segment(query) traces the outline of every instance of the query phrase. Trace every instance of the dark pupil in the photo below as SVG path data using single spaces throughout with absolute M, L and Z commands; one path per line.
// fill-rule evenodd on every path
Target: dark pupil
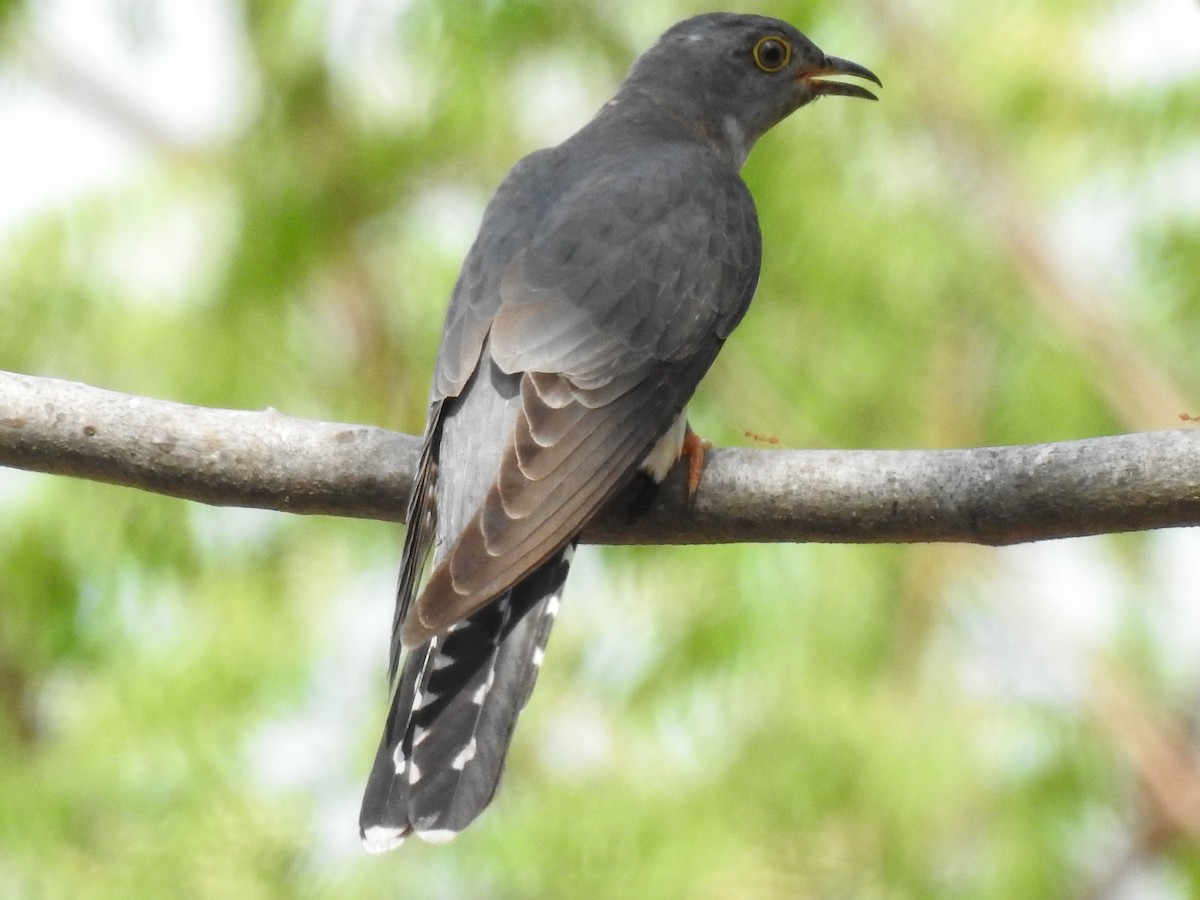
M 776 68 L 782 64 L 784 56 L 783 46 L 776 40 L 765 41 L 760 45 L 759 52 L 760 61 L 766 68 Z

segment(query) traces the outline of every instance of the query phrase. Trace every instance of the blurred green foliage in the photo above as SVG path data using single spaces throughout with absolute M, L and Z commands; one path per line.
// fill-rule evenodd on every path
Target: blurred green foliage
M 1029 555 L 961 547 L 779 546 L 609 550 L 583 557 L 495 807 L 454 844 L 367 858 L 355 842 L 357 796 L 382 722 L 387 631 L 400 535 L 392 526 L 207 508 L 109 486 L 5 472 L 0 480 L 0 898 L 173 896 L 490 898 L 1109 897 L 1134 882 L 1178 898 L 1200 894 L 1199 832 L 1166 812 L 1140 748 L 1173 739 L 1189 761 L 1200 670 L 1169 638 L 1188 633 L 1200 545 L 1183 534 L 1062 543 Z M 744 171 L 761 209 L 766 261 L 756 303 L 693 403 L 693 422 L 717 443 L 751 443 L 758 434 L 790 447 L 937 447 L 1055 440 L 1178 424 L 1179 413 L 1200 414 L 1200 201 L 1200 97 L 1193 78 L 1129 81 L 1105 68 L 1118 3 L 1069 0 L 992 5 L 755 3 L 802 28 L 828 51 L 868 64 L 886 83 L 881 104 L 829 100 L 802 111 L 762 140 Z M 607 96 L 636 52 L 696 5 L 413 0 L 405 5 L 262 2 L 227 8 L 240 35 L 236 125 L 197 142 L 142 129 L 134 173 L 20 220 L 0 245 L 0 367 L 198 404 L 256 408 L 419 431 L 445 301 L 486 197 L 520 155 L 570 134 Z M 7 77 L 58 83 L 37 3 L 0 3 Z M 112 28 L 130 32 L 157 4 L 111 3 Z M 1048 596 L 1086 622 L 1082 635 L 1038 605 Z M 66 95 L 120 131 L 128 121 L 70 91 Z

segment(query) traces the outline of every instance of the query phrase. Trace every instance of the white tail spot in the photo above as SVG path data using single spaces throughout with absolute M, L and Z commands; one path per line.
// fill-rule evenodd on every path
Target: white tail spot
M 499 600 L 497 608 L 500 615 L 500 620 L 499 625 L 492 640 L 493 646 L 499 646 L 499 644 L 511 617 L 512 608 L 511 601 L 511 591 L 509 591 Z
M 383 853 L 401 845 L 409 832 L 405 829 L 387 826 L 372 826 L 362 830 L 362 841 L 366 850 L 370 853 L 375 854 Z
M 467 763 L 475 757 L 477 748 L 477 743 L 476 739 L 473 735 L 466 746 L 454 759 L 451 765 L 455 770 L 462 771 Z
M 421 689 L 421 683 L 428 677 L 430 664 L 430 659 L 436 654 L 439 640 L 436 636 L 430 640 L 422 666 L 422 671 L 421 676 L 418 680 L 413 693 L 413 701 L 410 713 L 415 713 L 420 710 L 424 703 L 424 695 Z
M 479 707 L 483 704 L 488 694 L 494 683 L 495 673 L 495 668 L 490 668 L 485 680 L 476 691 L 472 697 L 472 702 Z

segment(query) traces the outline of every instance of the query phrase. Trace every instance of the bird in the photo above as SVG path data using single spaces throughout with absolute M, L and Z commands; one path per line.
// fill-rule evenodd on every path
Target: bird
M 516 722 L 534 687 L 579 535 L 593 517 L 634 479 L 658 484 L 681 457 L 688 457 L 690 493 L 697 489 L 705 447 L 687 427 L 686 404 L 756 292 L 762 253 L 755 203 L 739 172 L 757 139 L 798 108 L 827 95 L 877 100 L 868 88 L 826 76 L 849 76 L 883 85 L 875 74 L 855 62 L 827 55 L 792 25 L 767 16 L 710 12 L 675 24 L 635 61 L 614 95 L 578 132 L 556 146 L 532 152 L 514 166 L 489 202 L 453 290 L 435 363 L 423 443 L 408 506 L 390 653 L 391 706 L 360 807 L 360 838 L 371 853 L 391 850 L 411 836 L 442 844 L 459 834 L 489 805 L 497 789 Z

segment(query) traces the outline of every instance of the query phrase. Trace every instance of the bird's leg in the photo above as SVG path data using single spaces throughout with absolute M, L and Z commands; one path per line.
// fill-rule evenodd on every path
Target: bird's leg
M 686 459 L 688 465 L 687 490 L 687 498 L 689 505 L 693 502 L 702 478 L 705 462 L 705 453 L 713 447 L 712 443 L 700 437 L 688 423 L 680 452 L 680 459 Z

